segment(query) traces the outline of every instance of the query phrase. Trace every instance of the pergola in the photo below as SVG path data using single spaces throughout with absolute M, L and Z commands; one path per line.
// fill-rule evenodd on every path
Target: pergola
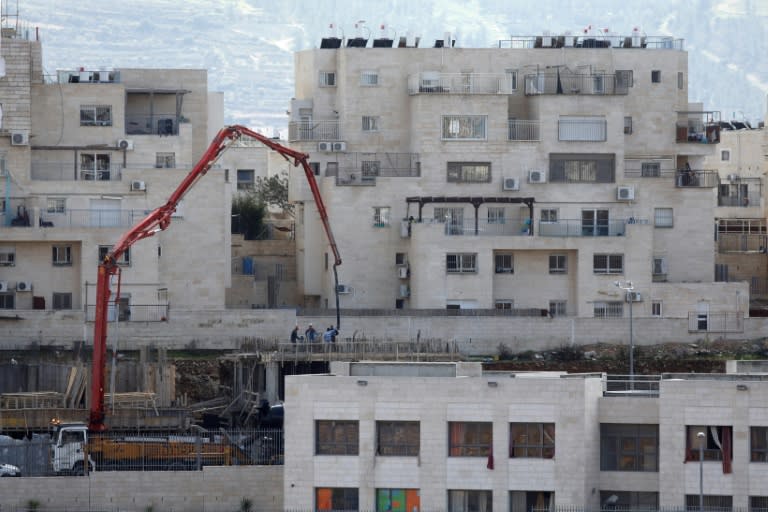
M 530 219 L 533 220 L 533 206 L 535 199 L 531 197 L 522 198 L 518 197 L 486 197 L 464 196 L 416 196 L 416 197 L 406 197 L 406 203 L 418 203 L 419 207 L 418 216 L 418 222 L 422 222 L 422 212 L 424 204 L 433 203 L 468 203 L 474 206 L 475 210 L 475 234 L 478 234 L 479 227 L 478 222 L 478 211 L 481 205 L 485 203 L 510 204 L 524 204 L 528 206 L 529 210 Z M 532 221 L 528 233 L 532 237 L 534 233 Z

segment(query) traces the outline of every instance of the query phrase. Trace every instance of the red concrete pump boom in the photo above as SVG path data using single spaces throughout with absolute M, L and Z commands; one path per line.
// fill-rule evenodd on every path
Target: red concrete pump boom
M 115 308 L 120 295 L 120 268 L 117 263 L 122 254 L 138 241 L 151 236 L 167 228 L 170 224 L 172 215 L 185 195 L 200 178 L 206 174 L 225 150 L 234 142 L 242 137 L 247 137 L 257 140 L 280 154 L 295 166 L 301 165 L 304 171 L 319 213 L 327 238 L 335 259 L 333 266 L 335 285 L 337 320 L 337 326 L 340 325 L 337 267 L 341 264 L 341 258 L 330 225 L 325 207 L 313 172 L 308 163 L 308 155 L 286 147 L 273 140 L 242 126 L 232 125 L 221 129 L 198 162 L 172 194 L 165 204 L 155 209 L 123 235 L 99 264 L 96 288 L 95 307 L 94 340 L 89 426 L 90 431 L 105 431 L 104 383 L 109 300 L 111 295 L 110 286 L 112 276 L 118 275 L 117 291 L 115 295 Z

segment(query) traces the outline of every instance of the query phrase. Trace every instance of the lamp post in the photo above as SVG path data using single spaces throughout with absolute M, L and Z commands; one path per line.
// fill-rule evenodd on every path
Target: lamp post
M 629 304 L 629 367 L 630 389 L 634 390 L 634 354 L 633 331 L 633 297 L 631 293 L 634 289 L 633 283 L 630 281 L 621 282 L 615 280 L 614 285 L 625 292 L 625 299 L 628 298 Z
M 703 457 L 705 437 L 706 437 L 705 433 L 701 431 L 697 433 L 697 437 L 699 441 L 699 504 L 699 512 L 704 512 L 703 497 Z

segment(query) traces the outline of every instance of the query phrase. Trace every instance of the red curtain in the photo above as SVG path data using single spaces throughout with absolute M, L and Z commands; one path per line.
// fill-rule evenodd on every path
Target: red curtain
M 722 466 L 724 474 L 730 474 L 732 471 L 732 427 L 726 426 L 722 426 L 722 437 L 721 441 L 722 449 L 721 448 L 722 456 Z
M 489 451 L 487 463 L 487 469 L 492 470 L 494 469 L 494 467 L 493 446 L 491 444 L 489 447 Z

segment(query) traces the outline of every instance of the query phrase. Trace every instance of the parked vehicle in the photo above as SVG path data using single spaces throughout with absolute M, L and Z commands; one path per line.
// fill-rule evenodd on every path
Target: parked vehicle
M 20 468 L 12 464 L 0 463 L 0 477 L 17 477 L 21 476 L 21 472 Z

